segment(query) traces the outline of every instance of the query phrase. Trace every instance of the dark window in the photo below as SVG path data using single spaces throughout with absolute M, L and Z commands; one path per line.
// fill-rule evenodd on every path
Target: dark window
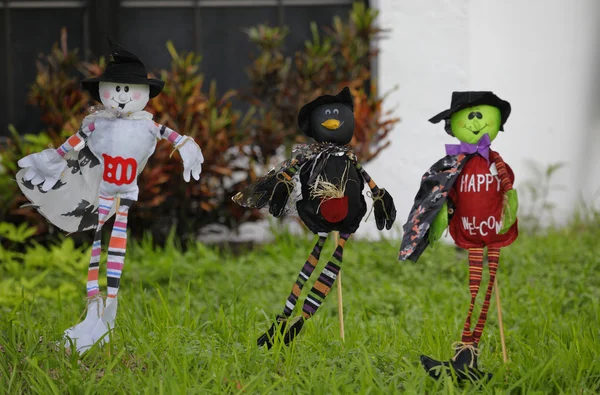
M 129 49 L 140 57 L 150 72 L 160 68 L 167 68 L 170 64 L 170 56 L 166 47 L 167 41 L 171 40 L 178 51 L 194 51 L 194 21 L 193 12 L 188 8 L 121 8 L 119 12 L 118 25 L 119 37 L 118 41 L 124 48 Z
M 82 10 L 74 8 L 70 9 L 63 9 L 58 12 L 53 9 L 23 9 L 11 9 L 10 11 L 12 66 L 13 95 L 12 99 L 14 111 L 14 124 L 19 132 L 32 132 L 37 130 L 42 126 L 39 121 L 39 113 L 35 107 L 26 104 L 29 87 L 35 80 L 36 74 L 36 61 L 39 55 L 48 53 L 52 47 L 60 38 L 60 30 L 64 25 L 69 33 L 68 42 L 70 48 L 82 48 Z
M 201 24 L 202 50 L 202 69 L 206 74 L 206 84 L 211 80 L 216 80 L 218 91 L 223 92 L 229 89 L 235 89 L 247 85 L 248 79 L 245 72 L 245 67 L 250 63 L 249 56 L 254 49 L 243 30 L 254 25 L 265 23 L 271 25 L 277 25 L 277 7 L 226 7 L 220 8 L 212 7 L 201 10 L 202 20 Z
M 0 138 L 8 133 L 7 126 L 9 122 L 8 119 L 8 108 L 7 108 L 9 100 L 8 83 L 10 77 L 8 74 L 7 62 L 11 59 L 7 56 L 6 40 L 6 31 L 9 26 L 7 26 L 6 21 L 5 9 L 0 9 L 0 87 L 4 87 L 0 91 Z

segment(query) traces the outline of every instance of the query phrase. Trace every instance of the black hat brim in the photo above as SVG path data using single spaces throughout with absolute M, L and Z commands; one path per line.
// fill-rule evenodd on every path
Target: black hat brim
M 328 104 L 339 103 L 346 105 L 353 111 L 354 111 L 353 99 L 350 91 L 348 87 L 346 87 L 336 95 L 324 95 L 319 97 L 303 106 L 300 111 L 298 117 L 298 124 L 302 132 L 309 137 L 313 137 L 312 129 L 310 125 L 310 116 L 313 111 L 320 106 Z
M 501 99 L 493 94 L 489 94 L 471 102 L 466 103 L 461 103 L 455 106 L 441 112 L 430 119 L 429 122 L 436 124 L 443 120 L 449 120 L 453 114 L 465 108 L 473 107 L 479 105 L 489 105 L 499 108 L 501 115 L 501 121 L 500 130 L 503 130 L 503 127 L 511 112 L 511 108 L 510 103 Z
M 82 88 L 88 92 L 96 101 L 101 102 L 99 91 L 99 82 L 107 82 L 129 84 L 138 84 L 149 85 L 149 98 L 153 98 L 160 94 L 164 86 L 164 81 L 135 75 L 130 75 L 118 78 L 112 78 L 109 76 L 103 75 L 98 77 L 86 79 L 81 82 Z

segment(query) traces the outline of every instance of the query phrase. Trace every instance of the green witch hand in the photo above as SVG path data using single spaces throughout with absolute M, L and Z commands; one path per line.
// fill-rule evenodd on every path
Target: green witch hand
M 516 189 L 512 189 L 507 191 L 505 195 L 505 202 L 503 212 L 503 224 L 502 228 L 498 234 L 505 234 L 513 226 L 516 221 L 517 217 L 518 203 L 518 197 Z
M 449 221 L 448 220 L 448 204 L 445 202 L 434 220 L 431 225 L 429 229 L 429 234 L 428 236 L 430 244 L 432 244 L 442 237 L 441 236 L 448 226 Z

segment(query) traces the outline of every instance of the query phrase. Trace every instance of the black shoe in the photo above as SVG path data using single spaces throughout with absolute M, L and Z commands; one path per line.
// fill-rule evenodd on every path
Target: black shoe
M 280 325 L 280 332 L 283 336 L 284 344 L 288 345 L 302 329 L 304 322 L 304 317 L 297 317 L 289 323 L 287 317 L 283 315 L 278 315 L 276 319 L 276 323 L 273 324 L 267 332 L 260 336 L 257 340 L 258 347 L 266 345 L 269 350 L 273 345 L 274 337 L 277 325 Z
M 450 362 L 457 375 L 459 381 L 470 380 L 470 381 L 489 380 L 493 375 L 489 373 L 485 373 L 478 369 L 477 362 L 477 358 L 478 350 L 476 345 L 472 348 L 457 349 L 455 356 Z
M 257 344 L 259 348 L 265 344 L 269 350 L 272 347 L 274 338 L 275 331 L 278 324 L 281 323 L 281 332 L 283 335 L 285 324 L 287 317 L 281 315 L 277 315 L 276 322 L 272 324 L 268 331 L 262 335 L 257 339 Z
M 289 345 L 300 332 L 302 330 L 305 320 L 302 316 L 298 316 L 300 317 L 297 317 L 289 323 L 289 329 L 286 330 L 284 336 L 284 343 L 285 345 Z
M 468 348 L 458 349 L 455 354 L 455 356 L 452 360 L 443 362 L 435 360 L 426 356 L 422 355 L 420 359 L 423 366 L 430 376 L 435 379 L 439 379 L 445 371 L 447 374 L 451 374 L 449 367 L 453 369 L 457 377 L 458 381 L 471 381 L 488 380 L 492 378 L 492 374 L 480 371 L 477 366 L 477 357 L 476 346 L 472 349 Z
M 435 360 L 425 355 L 421 355 L 420 358 L 421 363 L 426 371 L 430 376 L 436 380 L 440 378 L 445 371 L 449 368 L 450 364 L 449 362 L 443 362 Z
M 260 336 L 257 340 L 257 346 L 260 347 L 264 345 L 266 345 L 269 350 L 272 346 L 272 341 L 275 330 L 275 325 L 277 324 L 273 324 L 267 332 Z

